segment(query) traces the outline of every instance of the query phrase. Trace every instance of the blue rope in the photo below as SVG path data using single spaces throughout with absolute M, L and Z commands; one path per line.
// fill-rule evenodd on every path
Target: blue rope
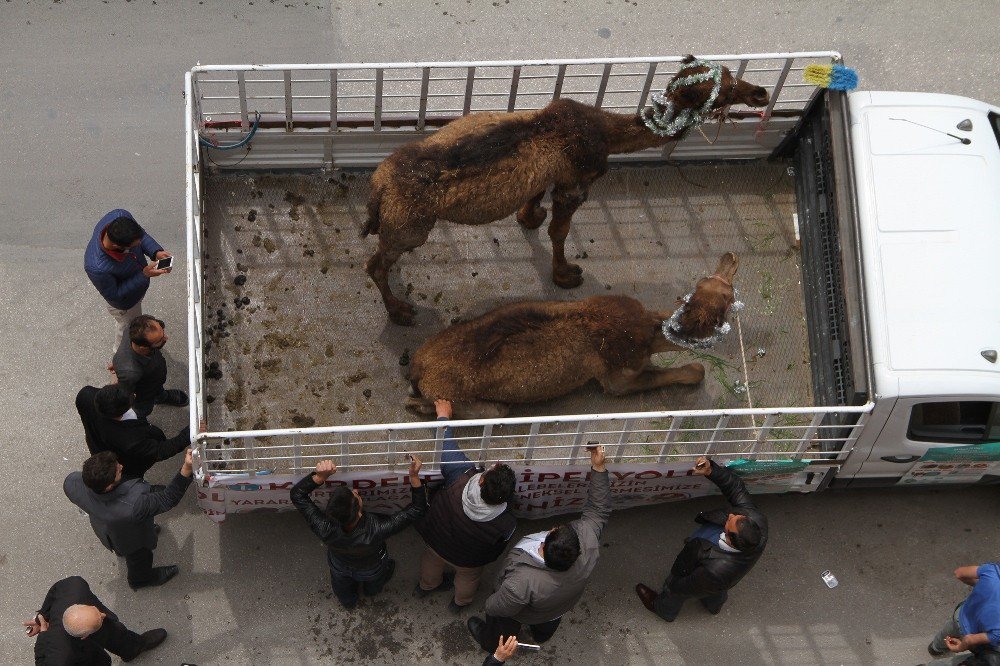
M 237 143 L 225 146 L 215 144 L 207 140 L 199 134 L 199 140 L 200 144 L 206 147 L 222 151 L 226 151 L 239 148 L 247 144 L 254 136 L 259 127 L 260 119 L 260 113 L 255 110 L 255 120 L 247 136 Z

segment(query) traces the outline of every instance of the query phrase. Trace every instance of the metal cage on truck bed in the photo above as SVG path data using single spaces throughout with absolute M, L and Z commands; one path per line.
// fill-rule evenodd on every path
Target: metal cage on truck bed
M 207 169 L 257 172 L 372 168 L 399 146 L 428 134 L 458 116 L 479 111 L 537 110 L 558 97 L 569 97 L 615 112 L 641 111 L 651 93 L 662 89 L 678 69 L 678 57 L 372 64 L 197 66 L 186 75 L 186 140 L 189 372 L 192 433 L 208 413 L 205 344 L 205 193 L 203 175 Z M 587 459 L 583 447 L 596 441 L 608 447 L 608 459 L 620 464 L 670 465 L 704 454 L 732 460 L 777 461 L 833 466 L 847 458 L 872 404 L 844 404 L 836 404 L 817 396 L 819 406 L 692 410 L 564 415 L 455 422 L 457 439 L 472 459 L 500 458 L 531 466 L 573 466 Z M 394 473 L 403 469 L 401 452 L 419 452 L 435 471 L 440 461 L 443 427 L 438 421 L 212 431 L 197 435 L 198 476 L 203 488 L 261 489 L 260 483 L 311 470 L 319 459 L 332 458 L 345 470 Z M 611 158 L 615 164 L 755 160 L 770 157 L 800 126 L 819 93 L 800 79 L 805 65 L 841 60 L 838 52 L 703 56 L 768 89 L 772 98 L 763 112 L 733 107 L 726 123 L 708 124 L 676 144 Z M 786 484 L 783 489 L 815 490 L 823 478 L 810 475 Z M 209 491 L 199 493 L 203 506 L 210 504 Z

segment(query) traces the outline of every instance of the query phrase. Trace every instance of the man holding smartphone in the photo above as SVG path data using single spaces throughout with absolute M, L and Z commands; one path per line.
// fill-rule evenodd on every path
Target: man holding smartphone
M 324 486 L 328 478 L 336 472 L 337 466 L 329 460 L 319 462 L 314 472 L 301 479 L 290 491 L 291 501 L 306 520 L 310 528 L 326 546 L 333 591 L 345 609 L 352 610 L 359 602 L 359 587 L 370 597 L 378 594 L 393 575 L 396 562 L 387 554 L 386 539 L 403 530 L 424 515 L 427 510 L 425 491 L 419 476 L 422 463 L 417 457 L 410 455 L 409 480 L 411 488 L 411 504 L 406 508 L 390 516 L 376 515 L 364 512 L 362 498 L 358 492 L 341 485 L 330 492 L 326 510 L 322 512 L 310 498 L 311 492 Z
M 142 314 L 141 303 L 150 283 L 150 278 L 170 272 L 171 266 L 160 267 L 155 263 L 147 263 L 146 259 L 163 260 L 172 256 L 138 224 L 130 212 L 123 209 L 115 209 L 106 214 L 97 224 L 85 251 L 84 268 L 89 278 L 107 303 L 108 311 L 116 321 L 117 331 L 112 353 L 118 348 L 125 329 L 134 318 Z
M 641 583 L 636 585 L 635 590 L 642 604 L 649 610 L 668 622 L 676 618 L 685 600 L 697 597 L 710 614 L 717 615 L 728 597 L 727 591 L 738 583 L 754 565 L 764 550 L 768 535 L 768 523 L 766 518 L 756 507 L 743 481 L 728 469 L 703 456 L 697 461 L 692 473 L 706 477 L 717 486 L 733 508 L 702 512 L 695 519 L 699 526 L 687 539 L 659 593 Z
M 587 499 L 580 518 L 568 524 L 558 526 L 548 531 L 525 536 L 509 552 L 501 568 L 494 593 L 486 600 L 486 620 L 476 617 L 469 618 L 467 625 L 471 634 L 484 650 L 491 652 L 501 636 L 519 635 L 524 624 L 528 624 L 535 643 L 544 643 L 554 635 L 564 614 L 571 610 L 581 597 L 600 556 L 600 537 L 611 513 L 610 487 L 603 446 L 588 447 L 592 465 Z

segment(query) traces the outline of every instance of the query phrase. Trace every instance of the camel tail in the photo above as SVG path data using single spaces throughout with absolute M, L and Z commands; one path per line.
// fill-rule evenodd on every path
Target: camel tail
M 378 235 L 380 228 L 382 193 L 381 187 L 373 190 L 369 198 L 367 206 L 368 217 L 365 225 L 360 234 L 362 238 L 366 237 L 373 234 Z

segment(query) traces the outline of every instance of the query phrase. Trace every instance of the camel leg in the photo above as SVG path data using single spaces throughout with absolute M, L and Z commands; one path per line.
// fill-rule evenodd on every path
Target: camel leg
M 488 401 L 479 400 L 468 402 L 457 402 L 453 404 L 453 417 L 464 419 L 481 419 L 502 418 L 507 416 L 510 410 L 510 406 L 504 403 Z
M 412 410 L 420 414 L 436 414 L 436 410 L 433 401 L 422 397 L 410 395 L 404 402 L 404 407 Z
M 527 202 L 517 213 L 517 221 L 524 229 L 537 229 L 544 221 L 546 217 L 546 210 L 539 205 L 541 200 L 544 196 L 546 190 L 543 190 Z
M 623 370 L 615 373 L 601 381 L 602 387 L 607 393 L 614 395 L 624 395 L 632 393 L 645 391 L 673 384 L 694 385 L 700 384 L 703 380 L 705 372 L 703 364 L 697 363 L 691 363 L 677 368 L 659 369 L 655 370 L 647 369 L 641 371 Z
M 403 233 L 395 232 L 384 224 L 380 230 L 378 248 L 366 264 L 366 271 L 379 289 L 390 320 L 399 325 L 412 325 L 415 312 L 413 305 L 394 296 L 388 283 L 388 275 L 391 268 L 398 260 L 402 254 L 422 245 L 426 240 L 434 224 L 434 220 L 411 222 L 404 226 Z
M 564 288 L 571 288 L 579 286 L 582 282 L 582 268 L 577 265 L 568 263 L 565 257 L 564 247 L 566 238 L 570 227 L 572 216 L 578 208 L 587 198 L 587 189 L 581 185 L 569 188 L 563 188 L 557 187 L 553 192 L 553 216 L 548 228 L 548 233 L 552 242 L 552 252 L 553 282 L 558 286 Z

